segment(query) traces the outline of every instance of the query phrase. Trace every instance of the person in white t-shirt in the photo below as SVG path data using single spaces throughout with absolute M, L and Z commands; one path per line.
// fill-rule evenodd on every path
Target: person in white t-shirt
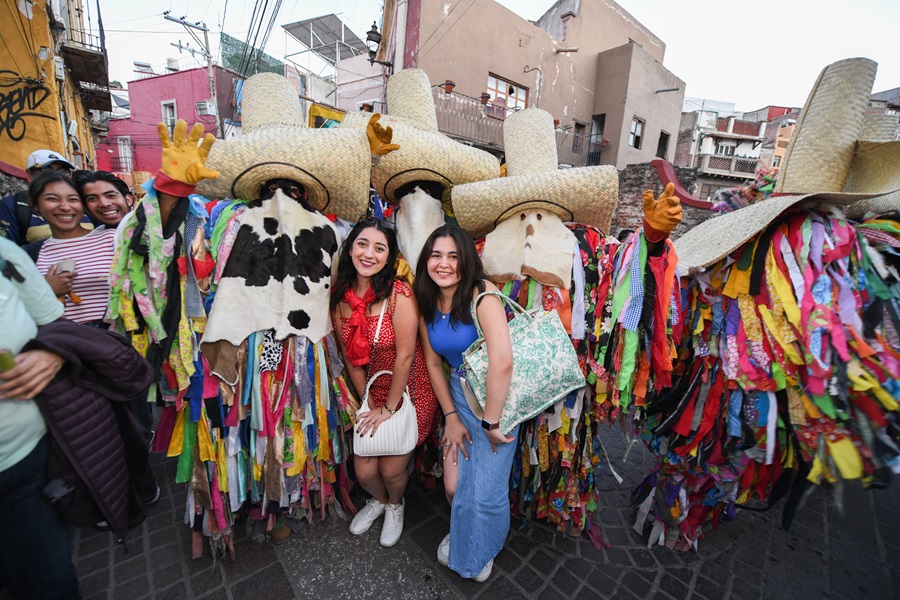
M 65 361 L 59 356 L 43 350 L 20 351 L 35 336 L 39 327 L 62 317 L 63 308 L 26 253 L 12 241 L 0 238 L 0 347 L 14 356 L 15 367 L 7 370 L 0 369 L 0 529 L 3 533 L 3 542 L 0 546 L 0 580 L 15 598 L 80 598 L 76 571 L 71 559 L 68 528 L 61 522 L 54 509 L 44 495 L 49 439 L 46 423 L 33 399 L 50 383 Z
M 32 181 L 29 187 L 29 200 L 50 226 L 52 236 L 47 240 L 26 246 L 25 250 L 35 259 L 38 269 L 45 277 L 56 295 L 64 304 L 64 316 L 72 321 L 100 326 L 107 307 L 109 295 L 109 275 L 115 248 L 115 229 L 106 227 L 90 230 L 82 226 L 81 219 L 84 213 L 84 205 L 73 180 L 64 174 L 46 171 Z

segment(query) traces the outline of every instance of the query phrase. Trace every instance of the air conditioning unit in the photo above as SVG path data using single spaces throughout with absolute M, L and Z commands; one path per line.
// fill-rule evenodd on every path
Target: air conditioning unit
M 54 60 L 54 72 L 56 80 L 65 81 L 65 65 L 63 59 L 59 56 L 55 56 L 53 60 Z
M 203 100 L 205 101 L 196 102 L 195 105 L 196 111 L 198 116 L 216 116 L 216 107 L 214 103 L 210 100 Z

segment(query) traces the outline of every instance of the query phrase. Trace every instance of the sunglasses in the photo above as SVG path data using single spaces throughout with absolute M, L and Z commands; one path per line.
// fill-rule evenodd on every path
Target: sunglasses
M 357 223 L 359 225 L 373 226 L 379 223 L 386 228 L 392 230 L 396 230 L 396 224 L 392 221 L 385 219 L 378 219 L 375 217 L 364 214 L 358 218 Z

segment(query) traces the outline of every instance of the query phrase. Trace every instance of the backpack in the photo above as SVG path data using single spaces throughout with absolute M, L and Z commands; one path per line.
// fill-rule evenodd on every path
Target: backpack
M 30 204 L 27 190 L 21 190 L 15 194 L 14 200 L 15 204 L 15 215 L 18 226 L 20 239 L 25 240 L 27 232 L 30 226 L 33 212 Z

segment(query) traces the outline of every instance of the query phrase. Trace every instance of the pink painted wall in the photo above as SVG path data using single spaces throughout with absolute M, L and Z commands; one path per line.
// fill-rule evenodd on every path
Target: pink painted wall
M 203 124 L 206 132 L 215 134 L 215 121 L 213 116 L 197 116 L 195 103 L 209 98 L 208 78 L 206 69 L 198 68 L 130 81 L 128 86 L 131 115 L 125 119 L 111 120 L 108 138 L 97 147 L 97 153 L 104 158 L 98 161 L 112 171 L 125 171 L 120 152 L 119 138 L 129 137 L 132 150 L 132 170 L 155 173 L 159 169 L 161 148 L 156 126 L 162 119 L 162 103 L 174 100 L 176 105 L 176 117 L 187 121 L 189 129 L 195 123 Z M 217 67 L 215 72 L 219 105 L 219 114 L 227 118 L 231 115 L 230 93 L 233 81 L 233 73 Z

